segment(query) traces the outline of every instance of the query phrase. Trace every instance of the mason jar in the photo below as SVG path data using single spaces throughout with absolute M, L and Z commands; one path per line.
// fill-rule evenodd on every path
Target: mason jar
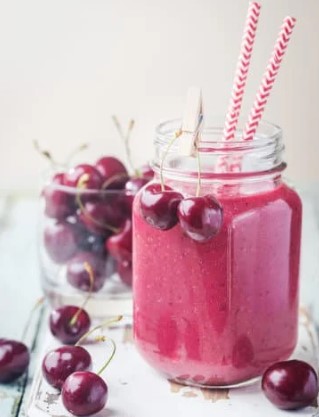
M 160 124 L 156 130 L 154 161 L 155 183 L 163 182 L 165 186 L 181 193 L 183 198 L 194 197 L 198 188 L 198 165 L 200 169 L 200 196 L 213 196 L 220 206 L 223 214 L 220 230 L 211 240 L 198 242 L 187 235 L 179 222 L 169 230 L 159 230 L 147 222 L 141 213 L 141 199 L 146 188 L 139 191 L 133 204 L 133 245 L 134 336 L 138 349 L 147 362 L 171 380 L 188 385 L 220 387 L 246 383 L 261 375 L 271 363 L 289 358 L 295 347 L 297 339 L 300 246 L 301 237 L 302 203 L 296 192 L 285 183 L 282 176 L 286 166 L 283 157 L 284 148 L 281 128 L 262 121 L 253 141 L 244 141 L 239 130 L 234 140 L 226 142 L 222 139 L 223 125 L 216 123 L 202 130 L 198 147 L 198 158 L 184 156 L 179 153 L 179 143 L 183 135 L 168 149 L 168 145 L 181 125 L 180 119 Z

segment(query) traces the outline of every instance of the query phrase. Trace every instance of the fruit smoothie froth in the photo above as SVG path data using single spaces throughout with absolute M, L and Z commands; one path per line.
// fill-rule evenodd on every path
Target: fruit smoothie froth
M 270 190 L 250 195 L 217 195 L 219 202 L 223 208 L 223 225 L 218 235 L 205 243 L 198 243 L 184 234 L 179 224 L 167 231 L 156 230 L 141 217 L 138 195 L 134 204 L 134 323 L 135 341 L 144 358 L 154 367 L 170 378 L 192 384 L 215 385 L 231 385 L 259 376 L 273 362 L 288 358 L 295 347 L 297 335 L 298 285 L 301 223 L 301 202 L 296 192 L 281 183 Z

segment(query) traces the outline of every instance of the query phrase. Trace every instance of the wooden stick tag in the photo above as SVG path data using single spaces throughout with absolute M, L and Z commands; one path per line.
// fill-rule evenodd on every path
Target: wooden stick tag
M 203 116 L 202 93 L 200 88 L 196 87 L 190 87 L 187 94 L 186 105 L 181 130 L 183 131 L 179 140 L 179 154 L 186 156 L 195 156 L 196 144 L 198 137 L 199 123 L 201 124 Z

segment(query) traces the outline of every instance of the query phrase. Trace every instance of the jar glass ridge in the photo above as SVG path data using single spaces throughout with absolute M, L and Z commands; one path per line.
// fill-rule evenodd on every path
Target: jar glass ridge
M 241 124 L 233 141 L 223 141 L 223 127 L 222 122 L 217 119 L 203 128 L 200 134 L 200 139 L 198 148 L 199 152 L 201 167 L 201 179 L 203 182 L 207 181 L 226 181 L 257 176 L 262 175 L 266 176 L 276 172 L 281 172 L 286 166 L 283 160 L 284 145 L 283 144 L 283 137 L 281 128 L 273 124 L 266 122 L 261 123 L 253 141 L 243 141 Z M 184 178 L 188 181 L 196 181 L 198 169 L 197 159 L 193 157 L 178 156 L 178 150 L 179 142 L 183 136 L 179 137 L 167 153 L 167 150 L 167 146 L 181 126 L 181 120 L 175 119 L 161 124 L 157 127 L 155 141 L 155 156 L 153 160 L 153 167 L 155 172 L 159 174 L 163 157 L 166 152 L 165 162 L 163 165 L 163 175 L 168 178 L 173 177 Z M 222 158 L 239 158 L 241 161 L 241 172 L 232 172 L 225 170 L 219 172 L 215 169 Z

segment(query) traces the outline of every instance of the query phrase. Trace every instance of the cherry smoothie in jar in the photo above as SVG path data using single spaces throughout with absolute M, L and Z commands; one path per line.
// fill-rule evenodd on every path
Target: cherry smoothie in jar
M 217 235 L 205 242 L 199 242 L 186 235 L 179 222 L 168 230 L 158 230 L 147 222 L 141 212 L 142 189 L 135 199 L 133 216 L 134 240 L 133 282 L 134 298 L 134 334 L 137 347 L 147 362 L 170 379 L 184 384 L 206 386 L 230 386 L 249 381 L 261 375 L 271 363 L 289 358 L 296 344 L 297 336 L 300 249 L 302 208 L 300 199 L 296 192 L 283 182 L 282 173 L 286 166 L 282 159 L 283 147 L 281 128 L 264 122 L 260 126 L 253 141 L 242 141 L 240 129 L 236 138 L 231 144 L 222 140 L 222 127 L 205 128 L 201 134 L 199 149 L 201 172 L 201 196 L 212 194 L 221 206 L 223 215 L 221 227 Z M 197 184 L 197 158 L 181 156 L 178 152 L 178 140 L 167 153 L 162 169 L 162 178 L 166 186 L 182 194 L 184 198 L 195 196 Z M 170 121 L 159 126 L 156 133 L 155 183 L 161 182 L 160 167 L 167 145 L 180 125 L 180 121 Z M 241 172 L 215 172 L 222 159 L 229 168 L 233 159 L 240 161 Z

